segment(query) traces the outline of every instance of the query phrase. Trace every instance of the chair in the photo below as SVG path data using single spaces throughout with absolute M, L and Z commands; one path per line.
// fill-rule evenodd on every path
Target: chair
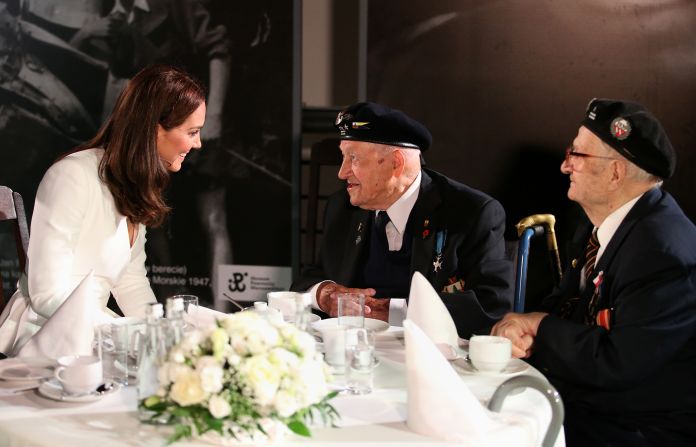
M 319 141 L 311 146 L 309 173 L 309 182 L 307 200 L 306 239 L 306 248 L 309 255 L 310 263 L 314 261 L 316 257 L 317 237 L 322 234 L 323 230 L 319 228 L 319 209 L 321 200 L 326 200 L 329 195 L 321 194 L 321 168 L 329 166 L 334 167 L 341 166 L 342 158 L 339 148 L 340 140 L 337 138 L 330 138 Z M 336 177 L 336 172 L 334 172 L 332 177 Z
M 4 186 L 0 186 L 0 221 L 12 221 L 15 235 L 18 260 L 20 271 L 24 271 L 26 263 L 29 239 L 29 231 L 23 201 L 21 195 Z M 0 310 L 4 307 L 5 303 L 2 286 L 0 286 Z
M 547 233 L 547 243 L 550 259 L 554 273 L 555 284 L 559 284 L 562 277 L 562 272 L 554 227 L 555 223 L 555 217 L 550 214 L 536 214 L 524 218 L 518 222 L 515 226 L 518 232 L 519 240 L 517 246 L 516 264 L 515 287 L 513 307 L 514 312 L 524 312 L 527 275 L 530 244 L 532 238 Z

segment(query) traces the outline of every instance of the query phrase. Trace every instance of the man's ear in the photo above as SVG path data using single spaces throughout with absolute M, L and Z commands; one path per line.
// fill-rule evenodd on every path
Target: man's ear
M 402 150 L 398 149 L 393 152 L 392 163 L 393 173 L 395 177 L 401 176 L 405 168 L 405 157 Z
M 627 174 L 627 162 L 620 160 L 613 160 L 610 165 L 611 173 L 610 183 L 609 187 L 611 191 L 617 188 L 625 181 Z

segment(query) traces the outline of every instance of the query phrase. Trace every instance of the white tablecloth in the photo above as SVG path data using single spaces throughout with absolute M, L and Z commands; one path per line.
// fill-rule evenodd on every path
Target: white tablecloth
M 53 401 L 38 395 L 36 391 L 30 391 L 11 396 L 0 396 L 0 447 L 47 446 L 103 447 L 116 446 L 163 446 L 172 429 L 141 424 L 137 420 L 135 388 L 129 387 L 95 402 L 87 404 L 75 404 Z M 312 427 L 313 437 L 308 439 L 292 435 L 282 445 L 318 444 L 345 445 L 369 445 L 377 443 L 381 445 L 448 445 L 443 442 L 421 436 L 410 431 L 406 425 L 406 381 L 402 332 L 397 327 L 377 337 L 377 355 L 380 361 L 375 374 L 375 391 L 365 396 L 339 396 L 332 401 L 341 416 L 337 424 L 340 428 Z M 517 395 L 508 397 L 502 411 L 518 413 L 533 417 L 539 424 L 539 440 L 543 437 L 551 414 L 550 407 L 539 391 L 527 390 Z M 486 403 L 497 386 L 508 377 L 463 374 L 462 379 L 482 402 Z M 565 446 L 562 432 L 555 446 Z M 202 445 L 196 442 L 180 442 L 175 445 Z M 526 373 L 542 376 L 531 367 Z

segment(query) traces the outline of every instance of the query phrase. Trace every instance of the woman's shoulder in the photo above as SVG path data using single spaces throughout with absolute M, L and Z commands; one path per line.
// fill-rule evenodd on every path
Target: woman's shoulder
M 43 178 L 42 183 L 56 186 L 64 184 L 66 181 L 72 184 L 80 184 L 85 185 L 92 182 L 98 182 L 98 175 L 99 163 L 103 155 L 103 149 L 87 149 L 71 153 L 58 160 L 50 166 Z
M 51 171 L 69 171 L 73 172 L 78 171 L 96 172 L 104 152 L 104 149 L 95 148 L 89 149 L 81 150 L 67 154 L 53 164 L 50 168 Z

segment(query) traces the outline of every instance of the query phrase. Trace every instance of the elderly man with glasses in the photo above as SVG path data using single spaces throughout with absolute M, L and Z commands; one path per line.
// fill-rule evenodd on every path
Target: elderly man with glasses
M 587 218 L 579 227 L 570 256 L 572 260 L 560 286 L 548 300 L 549 313 L 508 314 L 494 326 L 492 333 L 512 339 L 514 356 L 529 358 L 559 390 L 566 406 L 565 430 L 568 446 L 669 446 L 696 445 L 696 267 L 696 229 L 669 193 L 661 189 L 662 183 L 672 175 L 676 164 L 674 150 L 660 123 L 643 106 L 625 101 L 595 99 L 589 104 L 586 115 L 560 169 L 570 177 L 569 198 L 582 206 Z
M 468 338 L 475 331 L 486 331 L 512 307 L 512 265 L 505 255 L 504 239 L 505 213 L 500 203 L 483 193 L 421 166 L 421 152 L 428 150 L 432 137 L 425 127 L 402 112 L 374 103 L 357 103 L 338 114 L 336 126 L 340 133 L 343 162 L 337 176 L 345 182 L 345 188 L 330 197 L 325 212 L 324 234 L 318 264 L 306 270 L 293 285 L 294 290 L 311 290 L 316 306 L 332 316 L 336 314 L 336 302 L 338 292 L 353 291 L 366 294 L 366 316 L 401 324 L 412 275 L 417 270 L 430 281 L 452 316 L 460 336 Z

